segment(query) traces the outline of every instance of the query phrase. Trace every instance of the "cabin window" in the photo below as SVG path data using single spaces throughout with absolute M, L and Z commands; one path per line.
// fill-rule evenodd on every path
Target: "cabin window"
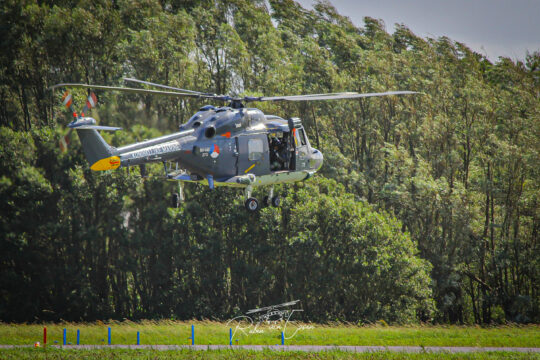
M 263 154 L 263 143 L 261 139 L 251 139 L 249 140 L 248 141 L 248 154 L 249 152 L 248 158 L 249 160 L 254 161 L 261 159 Z

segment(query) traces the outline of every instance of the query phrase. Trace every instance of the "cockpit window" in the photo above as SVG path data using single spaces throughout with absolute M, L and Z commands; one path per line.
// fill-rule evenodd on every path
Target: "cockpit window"
M 188 120 L 188 124 L 189 124 L 202 117 L 202 114 L 199 112 L 195 114 Z
M 202 107 L 198 110 L 201 111 L 202 111 L 215 110 L 215 106 L 211 105 L 206 105 Z
M 256 109 L 250 109 L 245 112 L 244 118 L 246 119 L 248 125 L 253 126 L 264 121 L 264 115 L 260 110 Z
M 300 136 L 300 141 L 302 145 L 306 145 L 307 144 L 305 132 L 303 128 L 301 128 L 299 132 Z
M 302 146 L 307 144 L 304 129 L 302 128 L 296 130 L 295 133 L 297 139 L 297 142 L 298 146 Z

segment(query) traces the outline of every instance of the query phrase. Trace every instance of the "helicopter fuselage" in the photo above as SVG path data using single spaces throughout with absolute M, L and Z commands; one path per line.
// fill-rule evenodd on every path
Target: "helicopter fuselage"
M 172 180 L 204 183 L 211 186 L 251 187 L 304 180 L 314 174 L 322 165 L 323 157 L 321 152 L 311 147 L 300 120 L 296 118 L 285 120 L 276 116 L 265 116 L 259 109 L 205 106 L 180 127 L 179 132 L 153 139 L 116 148 L 109 148 L 110 156 L 99 160 L 90 166 L 94 170 L 106 170 L 122 167 L 130 167 L 154 162 L 173 163 L 177 164 L 174 170 L 170 167 L 166 177 Z M 85 131 L 94 131 L 82 128 L 78 131 L 85 150 Z

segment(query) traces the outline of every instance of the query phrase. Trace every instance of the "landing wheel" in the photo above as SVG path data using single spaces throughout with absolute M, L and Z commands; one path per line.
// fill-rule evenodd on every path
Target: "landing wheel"
M 257 211 L 259 208 L 259 204 L 257 200 L 257 199 L 250 197 L 245 202 L 245 206 L 248 211 L 253 212 Z
M 279 207 L 280 203 L 280 197 L 278 196 L 274 196 L 271 201 L 273 206 L 275 207 Z
M 262 205 L 265 207 L 267 207 L 271 205 L 271 200 L 269 196 L 265 196 L 263 199 L 263 201 Z
M 172 199 L 171 206 L 174 208 L 178 208 L 179 206 L 179 194 L 177 193 L 173 193 L 172 196 L 171 201 Z

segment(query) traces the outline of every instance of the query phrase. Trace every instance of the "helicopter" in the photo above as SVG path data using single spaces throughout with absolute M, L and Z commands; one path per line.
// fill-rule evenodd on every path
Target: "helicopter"
M 97 104 L 95 93 L 90 93 L 86 105 L 80 114 L 74 111 L 71 94 L 67 90 L 62 98 L 63 104 L 72 111 L 74 120 L 68 124 L 70 134 L 73 129 L 77 132 L 91 170 L 104 171 L 139 165 L 144 178 L 145 164 L 159 162 L 163 163 L 166 178 L 178 182 L 178 193 L 172 194 L 172 206 L 177 208 L 184 199 L 183 182 L 194 182 L 206 185 L 211 189 L 222 186 L 244 189 L 245 207 L 249 212 L 256 212 L 263 206 L 280 206 L 280 196 L 274 194 L 274 184 L 303 181 L 313 176 L 323 165 L 323 153 L 311 146 L 300 118 L 294 117 L 284 119 L 278 116 L 264 114 L 261 110 L 243 106 L 251 102 L 278 101 L 317 101 L 414 94 L 414 91 L 394 91 L 378 93 L 365 93 L 349 92 L 280 96 L 242 97 L 207 93 L 179 88 L 131 78 L 124 78 L 124 81 L 159 88 L 164 90 L 71 83 L 63 83 L 51 86 L 50 91 L 59 88 L 79 88 L 205 99 L 228 102 L 227 106 L 205 105 L 174 133 L 119 147 L 109 146 L 97 130 L 116 131 L 122 128 L 97 125 L 96 120 L 83 114 Z M 252 194 L 253 189 L 260 186 L 269 186 L 270 190 L 261 203 Z M 166 164 L 176 164 L 174 169 Z

